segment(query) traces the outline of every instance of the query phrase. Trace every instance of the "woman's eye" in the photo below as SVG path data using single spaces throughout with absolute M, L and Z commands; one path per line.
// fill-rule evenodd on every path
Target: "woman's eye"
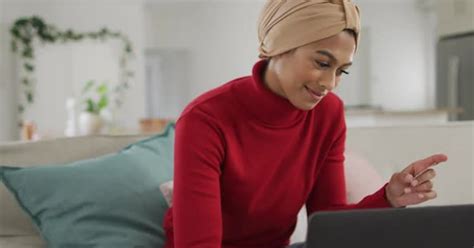
M 323 68 L 329 68 L 332 66 L 328 63 L 317 61 L 314 62 L 320 67 Z M 343 70 L 339 69 L 336 74 L 339 76 L 343 74 L 349 75 L 348 74 L 350 73 L 346 70 Z
M 331 66 L 327 63 L 316 61 L 316 63 L 321 67 L 323 67 L 326 68 Z
M 345 70 L 341 70 L 337 72 L 337 75 L 340 76 L 343 74 L 344 74 L 348 75 L 349 73 L 349 72 Z

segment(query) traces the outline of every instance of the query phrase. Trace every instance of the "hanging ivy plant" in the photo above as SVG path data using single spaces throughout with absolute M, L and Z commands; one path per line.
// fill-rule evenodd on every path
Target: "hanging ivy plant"
M 22 93 L 18 108 L 20 115 L 24 113 L 26 107 L 34 103 L 35 99 L 35 86 L 36 82 L 34 74 L 36 68 L 35 63 L 35 52 L 34 47 L 36 40 L 44 44 L 49 43 L 51 44 L 73 42 L 78 42 L 86 39 L 104 41 L 111 39 L 119 39 L 123 44 L 119 64 L 120 71 L 119 82 L 112 92 L 116 95 L 114 104 L 119 108 L 122 104 L 122 100 L 124 91 L 129 88 L 129 81 L 135 74 L 130 70 L 128 60 L 133 56 L 133 50 L 131 42 L 127 36 L 119 32 L 112 32 L 105 27 L 95 32 L 86 32 L 80 33 L 70 29 L 64 30 L 60 30 L 53 25 L 46 23 L 42 18 L 35 16 L 30 17 L 20 18 L 16 20 L 10 30 L 12 37 L 11 46 L 11 50 L 19 56 L 21 65 L 20 78 Z M 22 125 L 22 119 L 19 124 Z

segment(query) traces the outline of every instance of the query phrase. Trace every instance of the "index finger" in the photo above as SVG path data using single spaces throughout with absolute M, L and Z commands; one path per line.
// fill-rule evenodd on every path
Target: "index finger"
M 419 160 L 412 163 L 401 172 L 403 172 L 411 174 L 414 176 L 423 171 L 434 165 L 437 165 L 438 163 L 447 161 L 447 156 L 443 154 L 436 154 L 423 159 Z

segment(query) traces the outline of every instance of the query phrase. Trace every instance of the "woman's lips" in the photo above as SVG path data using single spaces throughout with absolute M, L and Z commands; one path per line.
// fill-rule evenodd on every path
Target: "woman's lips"
M 321 99 L 326 95 L 313 90 L 310 88 L 306 86 L 304 86 L 308 92 L 312 97 L 314 99 L 317 101 L 321 100 Z

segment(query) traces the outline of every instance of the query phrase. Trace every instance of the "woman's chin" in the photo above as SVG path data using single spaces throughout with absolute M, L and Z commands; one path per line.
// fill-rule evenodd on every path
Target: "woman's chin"
M 309 111 L 313 109 L 320 101 L 314 102 L 305 101 L 303 102 L 299 101 L 301 102 L 292 102 L 293 106 L 295 106 L 297 109 L 305 111 Z

